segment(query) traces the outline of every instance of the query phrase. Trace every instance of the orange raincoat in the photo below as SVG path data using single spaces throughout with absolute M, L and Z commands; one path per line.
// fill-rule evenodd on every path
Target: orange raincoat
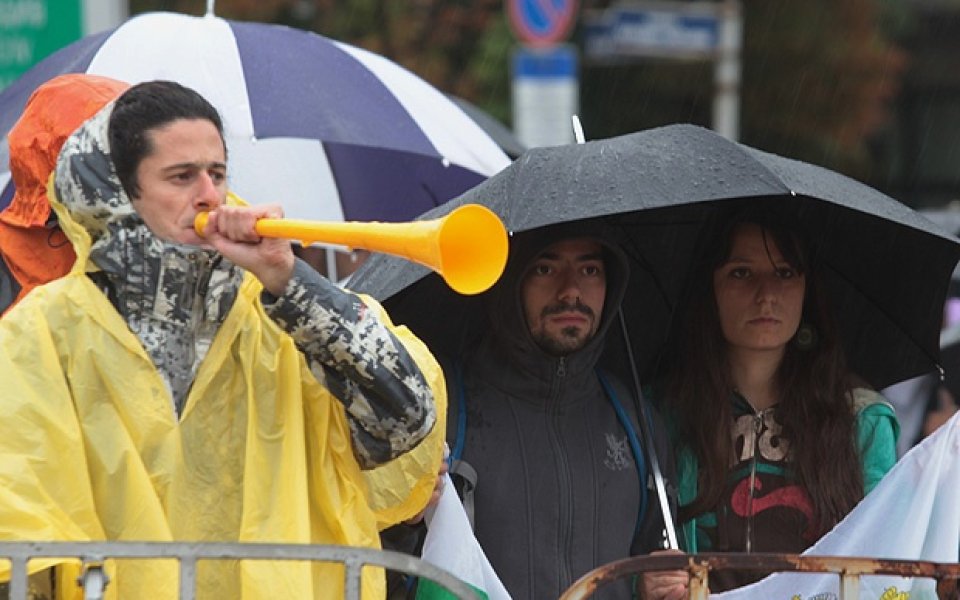
M 85 74 L 68 74 L 54 78 L 37 88 L 28 101 L 22 115 L 8 135 L 11 173 L 16 192 L 9 206 L 0 213 L 0 255 L 20 289 L 10 306 L 0 306 L 0 314 L 5 313 L 34 287 L 58 278 L 68 273 L 75 260 L 74 248 L 57 225 L 48 225 L 51 209 L 47 196 L 46 186 L 61 148 L 67 137 L 85 121 L 128 88 L 128 84 L 105 77 Z

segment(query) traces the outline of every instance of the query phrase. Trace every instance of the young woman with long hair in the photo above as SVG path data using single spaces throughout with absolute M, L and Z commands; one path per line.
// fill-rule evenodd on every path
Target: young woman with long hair
M 797 229 L 755 212 L 728 218 L 709 235 L 675 323 L 659 400 L 672 425 L 678 465 L 681 536 L 686 552 L 757 552 L 800 553 L 840 521 L 895 463 L 898 425 L 891 405 L 849 370 L 818 274 L 816 252 Z M 685 598 L 685 572 L 645 576 L 645 598 Z M 737 587 L 759 578 L 758 573 L 711 572 L 710 587 L 714 591 Z

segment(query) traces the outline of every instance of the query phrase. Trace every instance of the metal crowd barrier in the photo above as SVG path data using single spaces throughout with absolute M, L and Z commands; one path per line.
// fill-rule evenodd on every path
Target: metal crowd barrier
M 940 600 L 960 600 L 960 563 L 938 563 L 921 561 L 889 560 L 849 557 L 834 557 L 780 554 L 713 553 L 693 555 L 674 554 L 632 557 L 603 565 L 587 573 L 565 591 L 560 600 L 579 600 L 589 598 L 601 587 L 617 580 L 650 571 L 686 570 L 690 575 L 688 599 L 699 600 L 709 598 L 709 571 L 714 570 L 734 570 L 738 571 L 836 573 L 840 578 L 840 600 L 860 600 L 860 576 L 881 575 L 930 578 L 937 582 L 937 595 Z
M 378 566 L 432 580 L 445 588 L 460 600 L 477 600 L 477 595 L 470 587 L 445 571 L 416 557 L 391 551 L 328 545 L 263 544 L 242 543 L 124 542 L 0 542 L 0 559 L 5 558 L 11 560 L 10 600 L 27 600 L 28 586 L 27 564 L 29 560 L 39 558 L 79 558 L 83 564 L 81 581 L 84 591 L 84 600 L 101 600 L 109 582 L 102 565 L 106 559 L 176 559 L 179 564 L 179 599 L 193 600 L 195 596 L 197 562 L 203 560 L 283 560 L 337 562 L 345 565 L 344 600 L 359 600 L 361 571 L 363 566 Z

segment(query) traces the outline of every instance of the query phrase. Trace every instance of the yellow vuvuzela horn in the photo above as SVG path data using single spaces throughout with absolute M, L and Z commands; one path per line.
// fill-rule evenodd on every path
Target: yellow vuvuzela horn
M 508 244 L 505 227 L 497 215 L 486 207 L 475 204 L 466 204 L 438 219 L 398 223 L 370 222 L 320 222 L 290 219 L 259 219 L 254 227 L 260 236 L 296 240 L 306 245 L 316 242 L 337 244 L 400 256 L 426 266 L 440 274 L 450 287 L 459 293 L 467 295 L 483 292 L 493 285 L 503 272 L 507 260 Z M 196 231 L 202 236 L 207 224 L 208 213 L 197 214 L 194 225 Z

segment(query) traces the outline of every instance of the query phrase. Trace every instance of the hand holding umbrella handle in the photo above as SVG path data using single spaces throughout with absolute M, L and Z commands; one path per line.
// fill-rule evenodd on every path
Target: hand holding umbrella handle
M 505 268 L 508 250 L 507 231 L 496 213 L 481 205 L 467 203 L 439 219 L 401 223 L 364 222 L 323 222 L 289 219 L 259 219 L 256 224 L 256 232 L 263 237 L 276 237 L 299 241 L 306 245 L 316 242 L 342 245 L 401 256 L 428 267 L 440 274 L 450 287 L 459 293 L 469 295 L 481 293 L 496 283 Z M 201 237 L 206 229 L 208 213 L 199 213 L 193 226 Z

